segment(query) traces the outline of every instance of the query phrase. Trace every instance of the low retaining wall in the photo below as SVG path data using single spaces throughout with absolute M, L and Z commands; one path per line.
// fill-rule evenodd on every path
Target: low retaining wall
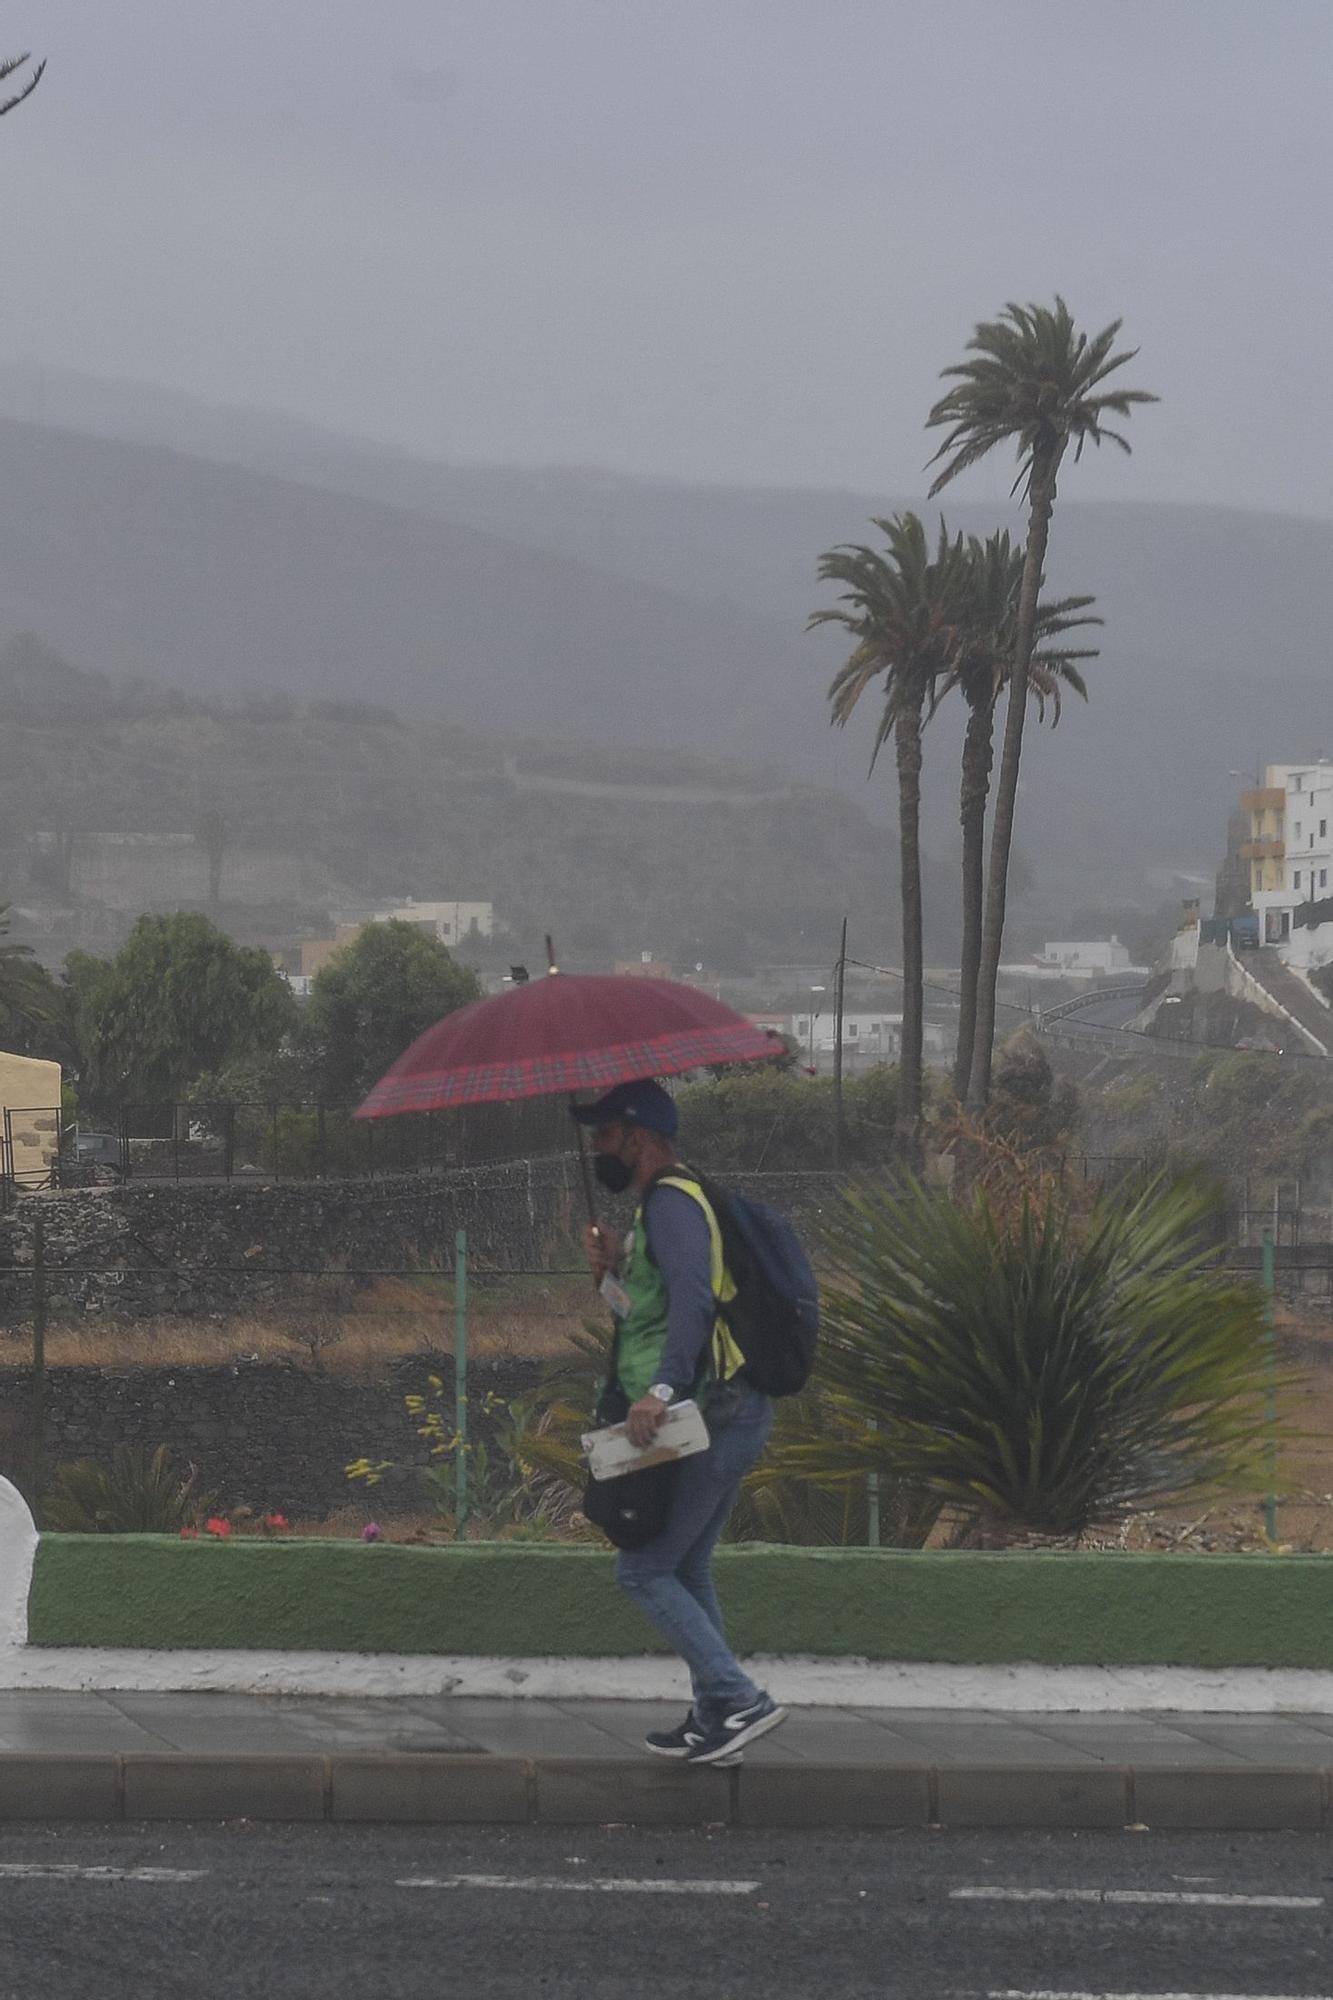
M 223 1512 L 245 1505 L 257 1513 L 279 1511 L 293 1519 L 323 1515 L 368 1502 L 382 1513 L 404 1513 L 425 1505 L 410 1476 L 393 1477 L 373 1495 L 347 1480 L 345 1466 L 358 1457 L 426 1466 L 429 1455 L 404 1407 L 404 1394 L 423 1391 L 431 1372 L 450 1378 L 453 1357 L 438 1353 L 392 1359 L 377 1380 L 329 1373 L 295 1362 L 251 1362 L 166 1368 L 50 1368 L 46 1380 L 46 1455 L 48 1468 L 87 1457 L 108 1467 L 120 1442 L 151 1452 L 165 1443 L 179 1464 L 198 1468 L 198 1492 L 213 1495 Z M 505 1401 L 531 1393 L 544 1371 L 540 1362 L 482 1357 L 472 1362 L 473 1431 L 484 1440 L 492 1422 L 484 1406 L 489 1394 Z M 0 1471 L 19 1477 L 26 1468 L 32 1391 L 30 1370 L 0 1369 Z
M 814 1550 L 757 1546 L 720 1550 L 717 1578 L 738 1652 L 906 1662 L 1034 1662 L 1047 1664 L 1333 1669 L 1333 1558 Z M 602 1551 L 553 1545 L 469 1544 L 435 1548 L 322 1541 L 208 1543 L 157 1537 L 85 1537 L 43 1536 L 37 1551 L 29 1605 L 29 1644 L 44 1647 L 236 1649 L 468 1656 L 623 1658 L 661 1650 L 647 1624 L 615 1588 L 612 1558 Z

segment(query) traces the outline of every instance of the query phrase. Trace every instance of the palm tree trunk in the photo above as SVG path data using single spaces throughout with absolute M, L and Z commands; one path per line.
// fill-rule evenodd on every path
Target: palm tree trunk
M 902 1019 L 896 1124 L 900 1144 L 911 1165 L 919 1162 L 922 1100 L 923 989 L 923 928 L 919 838 L 922 702 L 903 702 L 895 721 L 895 745 L 898 780 L 903 981 Z
M 960 964 L 960 1007 L 954 1075 L 954 1094 L 960 1105 L 966 1102 L 973 1057 L 984 904 L 984 847 L 985 813 L 992 767 L 995 699 L 978 701 L 970 710 L 963 747 L 960 795 L 960 820 L 962 832 L 962 934 Z
M 988 1104 L 995 1029 L 996 989 L 1003 940 L 1009 867 L 1037 607 L 1056 492 L 1056 480 L 1065 445 L 1063 439 L 1047 457 L 1034 463 L 1029 492 L 1029 520 L 1013 659 L 990 850 L 972 1061 L 967 1100 L 968 1110 L 983 1111 Z

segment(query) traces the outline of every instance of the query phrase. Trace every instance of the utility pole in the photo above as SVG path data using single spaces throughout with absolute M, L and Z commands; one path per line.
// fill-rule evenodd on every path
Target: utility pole
M 840 947 L 835 976 L 833 1084 L 834 1119 L 833 1142 L 833 1165 L 835 1170 L 841 1170 L 842 1164 L 844 1129 L 843 1106 L 843 1067 L 844 999 L 848 922 L 845 915 L 842 921 Z

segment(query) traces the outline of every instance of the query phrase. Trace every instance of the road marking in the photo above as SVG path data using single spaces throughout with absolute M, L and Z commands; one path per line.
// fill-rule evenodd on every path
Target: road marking
M 1331 1996 L 1312 1996 L 1167 1992 L 1073 1991 L 1050 1989 L 991 1989 L 986 2000 L 1331 2000 Z
M 201 1879 L 207 1874 L 206 1870 L 181 1870 L 146 1866 L 126 1868 L 76 1864 L 0 1863 L 0 1878 L 95 1881 L 126 1881 L 152 1883 L 172 1883 L 191 1882 Z
M 694 1895 L 749 1895 L 760 1887 L 757 1881 L 705 1879 L 692 1880 L 620 1878 L 517 1877 L 466 1874 L 441 1877 L 415 1877 L 398 1879 L 395 1887 L 415 1889 L 468 1889 L 534 1891 L 558 1891 Z
M 1003 1888 L 987 1886 L 957 1888 L 949 1892 L 951 1900 L 1031 1903 L 1042 1902 L 1061 1902 L 1124 1905 L 1198 1906 L 1228 1908 L 1310 1909 L 1323 1907 L 1325 1898 L 1319 1895 L 1307 1896 L 1255 1894 L 1251 1895 L 1200 1891 L 1158 1891 L 1102 1889 Z

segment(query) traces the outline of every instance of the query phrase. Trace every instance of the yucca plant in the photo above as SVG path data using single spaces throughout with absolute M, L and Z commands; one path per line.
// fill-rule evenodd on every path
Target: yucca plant
M 835 1274 L 825 1290 L 821 1382 L 834 1419 L 822 1440 L 775 1453 L 770 1471 L 834 1488 L 851 1486 L 873 1470 L 960 1513 L 978 1541 L 998 1543 L 1024 1533 L 1070 1536 L 1142 1508 L 1256 1478 L 1261 1460 L 1270 1372 L 1261 1294 L 1213 1267 L 1215 1196 L 1200 1180 L 1159 1178 L 1105 1197 L 1080 1216 L 1060 1193 L 1002 1219 L 981 1193 L 966 1204 L 918 1184 L 850 1190 L 826 1234 Z
M 75 1533 L 176 1533 L 212 1510 L 214 1498 L 196 1490 L 197 1472 L 192 1465 L 182 1472 L 165 1446 L 159 1446 L 150 1456 L 144 1448 L 116 1445 L 110 1468 L 87 1459 L 59 1466 L 43 1506 L 43 1524 L 50 1530 Z

